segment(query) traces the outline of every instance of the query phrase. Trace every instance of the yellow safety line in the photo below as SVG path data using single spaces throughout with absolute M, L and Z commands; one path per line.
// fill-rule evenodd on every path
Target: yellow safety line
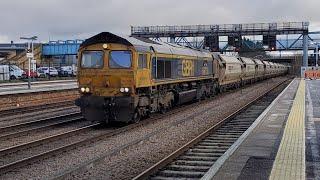
M 285 127 L 283 136 L 277 153 L 269 179 L 272 180 L 300 180 L 298 179 L 305 180 L 305 81 L 301 80 L 294 100 L 293 105 L 291 110 Z

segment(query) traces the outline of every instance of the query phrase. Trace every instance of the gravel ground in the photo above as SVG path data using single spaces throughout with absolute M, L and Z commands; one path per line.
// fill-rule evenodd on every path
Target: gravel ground
M 76 122 L 68 123 L 63 125 L 55 126 L 50 127 L 50 129 L 47 128 L 36 131 L 28 132 L 30 133 L 23 134 L 23 136 L 19 136 L 11 138 L 5 139 L 7 140 L 2 140 L 0 146 L 0 150 L 6 148 L 33 141 L 37 140 L 51 136 L 59 134 L 65 132 L 77 129 L 88 125 L 93 123 L 86 121 L 78 121 Z
M 8 154 L 2 157 L 0 155 L 0 166 L 26 158 L 57 148 L 76 142 L 81 141 L 88 138 L 89 137 L 95 136 L 106 132 L 106 130 L 99 129 L 101 130 L 87 129 L 89 130 L 84 132 L 80 135 L 76 135 L 66 138 L 53 141 L 48 144 L 42 144 L 42 145 L 23 150 L 24 151 L 19 151 L 13 154 Z M 111 131 L 113 130 L 108 130 Z
M 211 125 L 216 123 L 224 117 L 232 112 L 240 106 L 253 99 L 264 91 L 269 87 L 283 79 L 284 78 L 279 78 L 270 80 L 236 91 L 225 96 L 220 96 L 209 102 L 190 108 L 186 108 L 184 111 L 150 123 L 145 126 L 136 128 L 110 138 L 102 140 L 45 160 L 36 164 L 24 167 L 13 172 L 2 175 L 0 179 L 41 179 L 46 178 L 73 167 L 82 163 L 104 155 L 109 154 L 103 161 L 93 168 L 89 168 L 87 171 L 74 173 L 73 177 L 79 179 L 130 179 L 142 171 L 155 163 L 186 143 L 190 140 L 198 135 Z M 123 149 L 124 146 L 134 141 L 139 142 L 135 145 L 129 146 L 129 148 Z
M 0 127 L 3 127 L 12 125 L 16 124 L 21 123 L 32 121 L 40 119 L 47 118 L 58 115 L 61 115 L 73 112 L 80 112 L 79 108 L 72 105 L 73 106 L 69 106 L 58 108 L 43 110 L 38 111 L 29 113 L 21 113 L 11 116 L 0 117 Z

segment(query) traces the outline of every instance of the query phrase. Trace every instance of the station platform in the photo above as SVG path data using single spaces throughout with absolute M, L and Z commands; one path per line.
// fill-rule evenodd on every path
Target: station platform
M 201 179 L 215 179 L 217 180 L 226 179 L 230 180 L 235 179 L 269 179 L 274 180 L 279 179 L 283 180 L 304 179 L 320 179 L 320 80 L 307 80 L 295 78 L 260 116 L 254 123 L 237 141 L 210 169 L 206 175 Z
M 21 94 L 39 92 L 51 91 L 62 90 L 67 90 L 79 88 L 76 80 L 57 80 L 55 81 L 43 81 L 33 82 L 31 83 L 31 87 L 32 88 L 28 89 L 28 84 L 27 82 L 19 83 L 6 83 L 0 84 L 0 96 L 4 95 Z

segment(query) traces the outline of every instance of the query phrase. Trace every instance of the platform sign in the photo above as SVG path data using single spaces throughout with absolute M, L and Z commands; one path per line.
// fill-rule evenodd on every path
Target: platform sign
M 33 58 L 34 56 L 34 54 L 32 53 L 26 53 L 27 58 Z

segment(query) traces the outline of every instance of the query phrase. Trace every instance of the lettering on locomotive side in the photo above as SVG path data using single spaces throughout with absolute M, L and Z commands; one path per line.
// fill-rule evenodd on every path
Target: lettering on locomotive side
M 193 76 L 194 74 L 194 64 L 192 60 L 183 60 L 182 63 L 182 75 L 185 76 Z

